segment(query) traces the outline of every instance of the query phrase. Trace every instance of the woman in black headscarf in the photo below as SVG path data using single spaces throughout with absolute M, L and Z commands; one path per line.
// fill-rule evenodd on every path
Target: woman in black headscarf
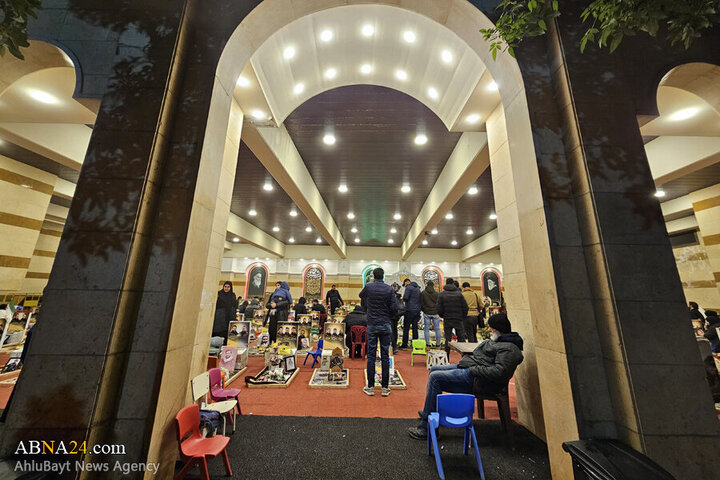
M 229 322 L 236 319 L 237 300 L 230 281 L 226 281 L 223 285 L 223 287 L 218 293 L 216 304 L 216 308 L 212 332 L 213 337 L 219 336 L 225 338 L 224 342 L 226 345 L 228 333 Z

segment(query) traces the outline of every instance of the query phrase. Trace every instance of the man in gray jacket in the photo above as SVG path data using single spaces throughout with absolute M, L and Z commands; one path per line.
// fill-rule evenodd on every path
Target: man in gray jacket
M 489 394 L 498 393 L 506 387 L 508 382 L 523 359 L 521 351 L 523 347 L 523 339 L 516 333 L 511 331 L 511 325 L 506 314 L 496 314 L 489 318 L 488 323 L 491 333 L 491 339 L 483 342 L 469 355 L 465 355 L 458 364 L 432 367 L 428 380 L 425 403 L 423 410 L 418 412 L 421 418 L 421 425 L 409 429 L 409 433 L 412 438 L 421 439 L 427 439 L 427 416 L 436 409 L 436 403 L 437 395 L 444 392 L 473 394 L 473 388 L 475 380 L 479 382 L 482 392 Z

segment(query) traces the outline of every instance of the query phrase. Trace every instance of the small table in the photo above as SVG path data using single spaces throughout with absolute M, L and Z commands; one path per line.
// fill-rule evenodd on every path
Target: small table
M 206 405 L 202 410 L 209 411 L 215 411 L 219 413 L 223 419 L 223 436 L 227 435 L 226 434 L 226 415 L 230 415 L 232 411 L 233 428 L 233 432 L 235 431 L 236 419 L 235 410 L 234 410 L 237 404 L 237 400 L 228 400 L 226 401 L 221 401 Z
M 463 355 L 471 354 L 481 343 L 473 342 L 473 343 L 454 341 L 449 342 L 450 349 L 459 353 Z

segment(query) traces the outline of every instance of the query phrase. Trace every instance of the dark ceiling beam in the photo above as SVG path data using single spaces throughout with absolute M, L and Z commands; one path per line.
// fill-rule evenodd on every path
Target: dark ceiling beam
M 466 194 L 468 189 L 489 166 L 489 155 L 487 145 L 487 134 L 483 132 L 465 132 L 460 138 L 434 185 L 402 245 L 402 259 L 406 260 L 420 244 L 428 231 L 435 227 L 462 196 Z
M 281 257 L 285 257 L 285 244 L 276 239 L 243 219 L 230 212 L 228 219 L 227 232 L 239 238 L 243 241 L 274 255 Z
M 347 247 L 341 233 L 310 174 L 284 125 L 278 128 L 268 127 L 256 127 L 248 123 L 244 126 L 242 137 L 244 141 L 280 186 L 289 196 L 297 207 L 301 211 L 316 230 L 329 244 L 341 258 L 346 258 Z

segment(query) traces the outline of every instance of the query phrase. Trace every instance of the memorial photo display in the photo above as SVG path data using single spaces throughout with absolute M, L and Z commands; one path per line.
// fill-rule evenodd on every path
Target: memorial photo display
M 277 329 L 277 339 L 278 345 L 286 345 L 292 348 L 297 348 L 298 344 L 298 322 L 279 322 Z
M 331 350 L 335 348 L 345 349 L 344 324 L 342 323 L 326 323 L 324 327 L 324 349 L 328 349 Z

